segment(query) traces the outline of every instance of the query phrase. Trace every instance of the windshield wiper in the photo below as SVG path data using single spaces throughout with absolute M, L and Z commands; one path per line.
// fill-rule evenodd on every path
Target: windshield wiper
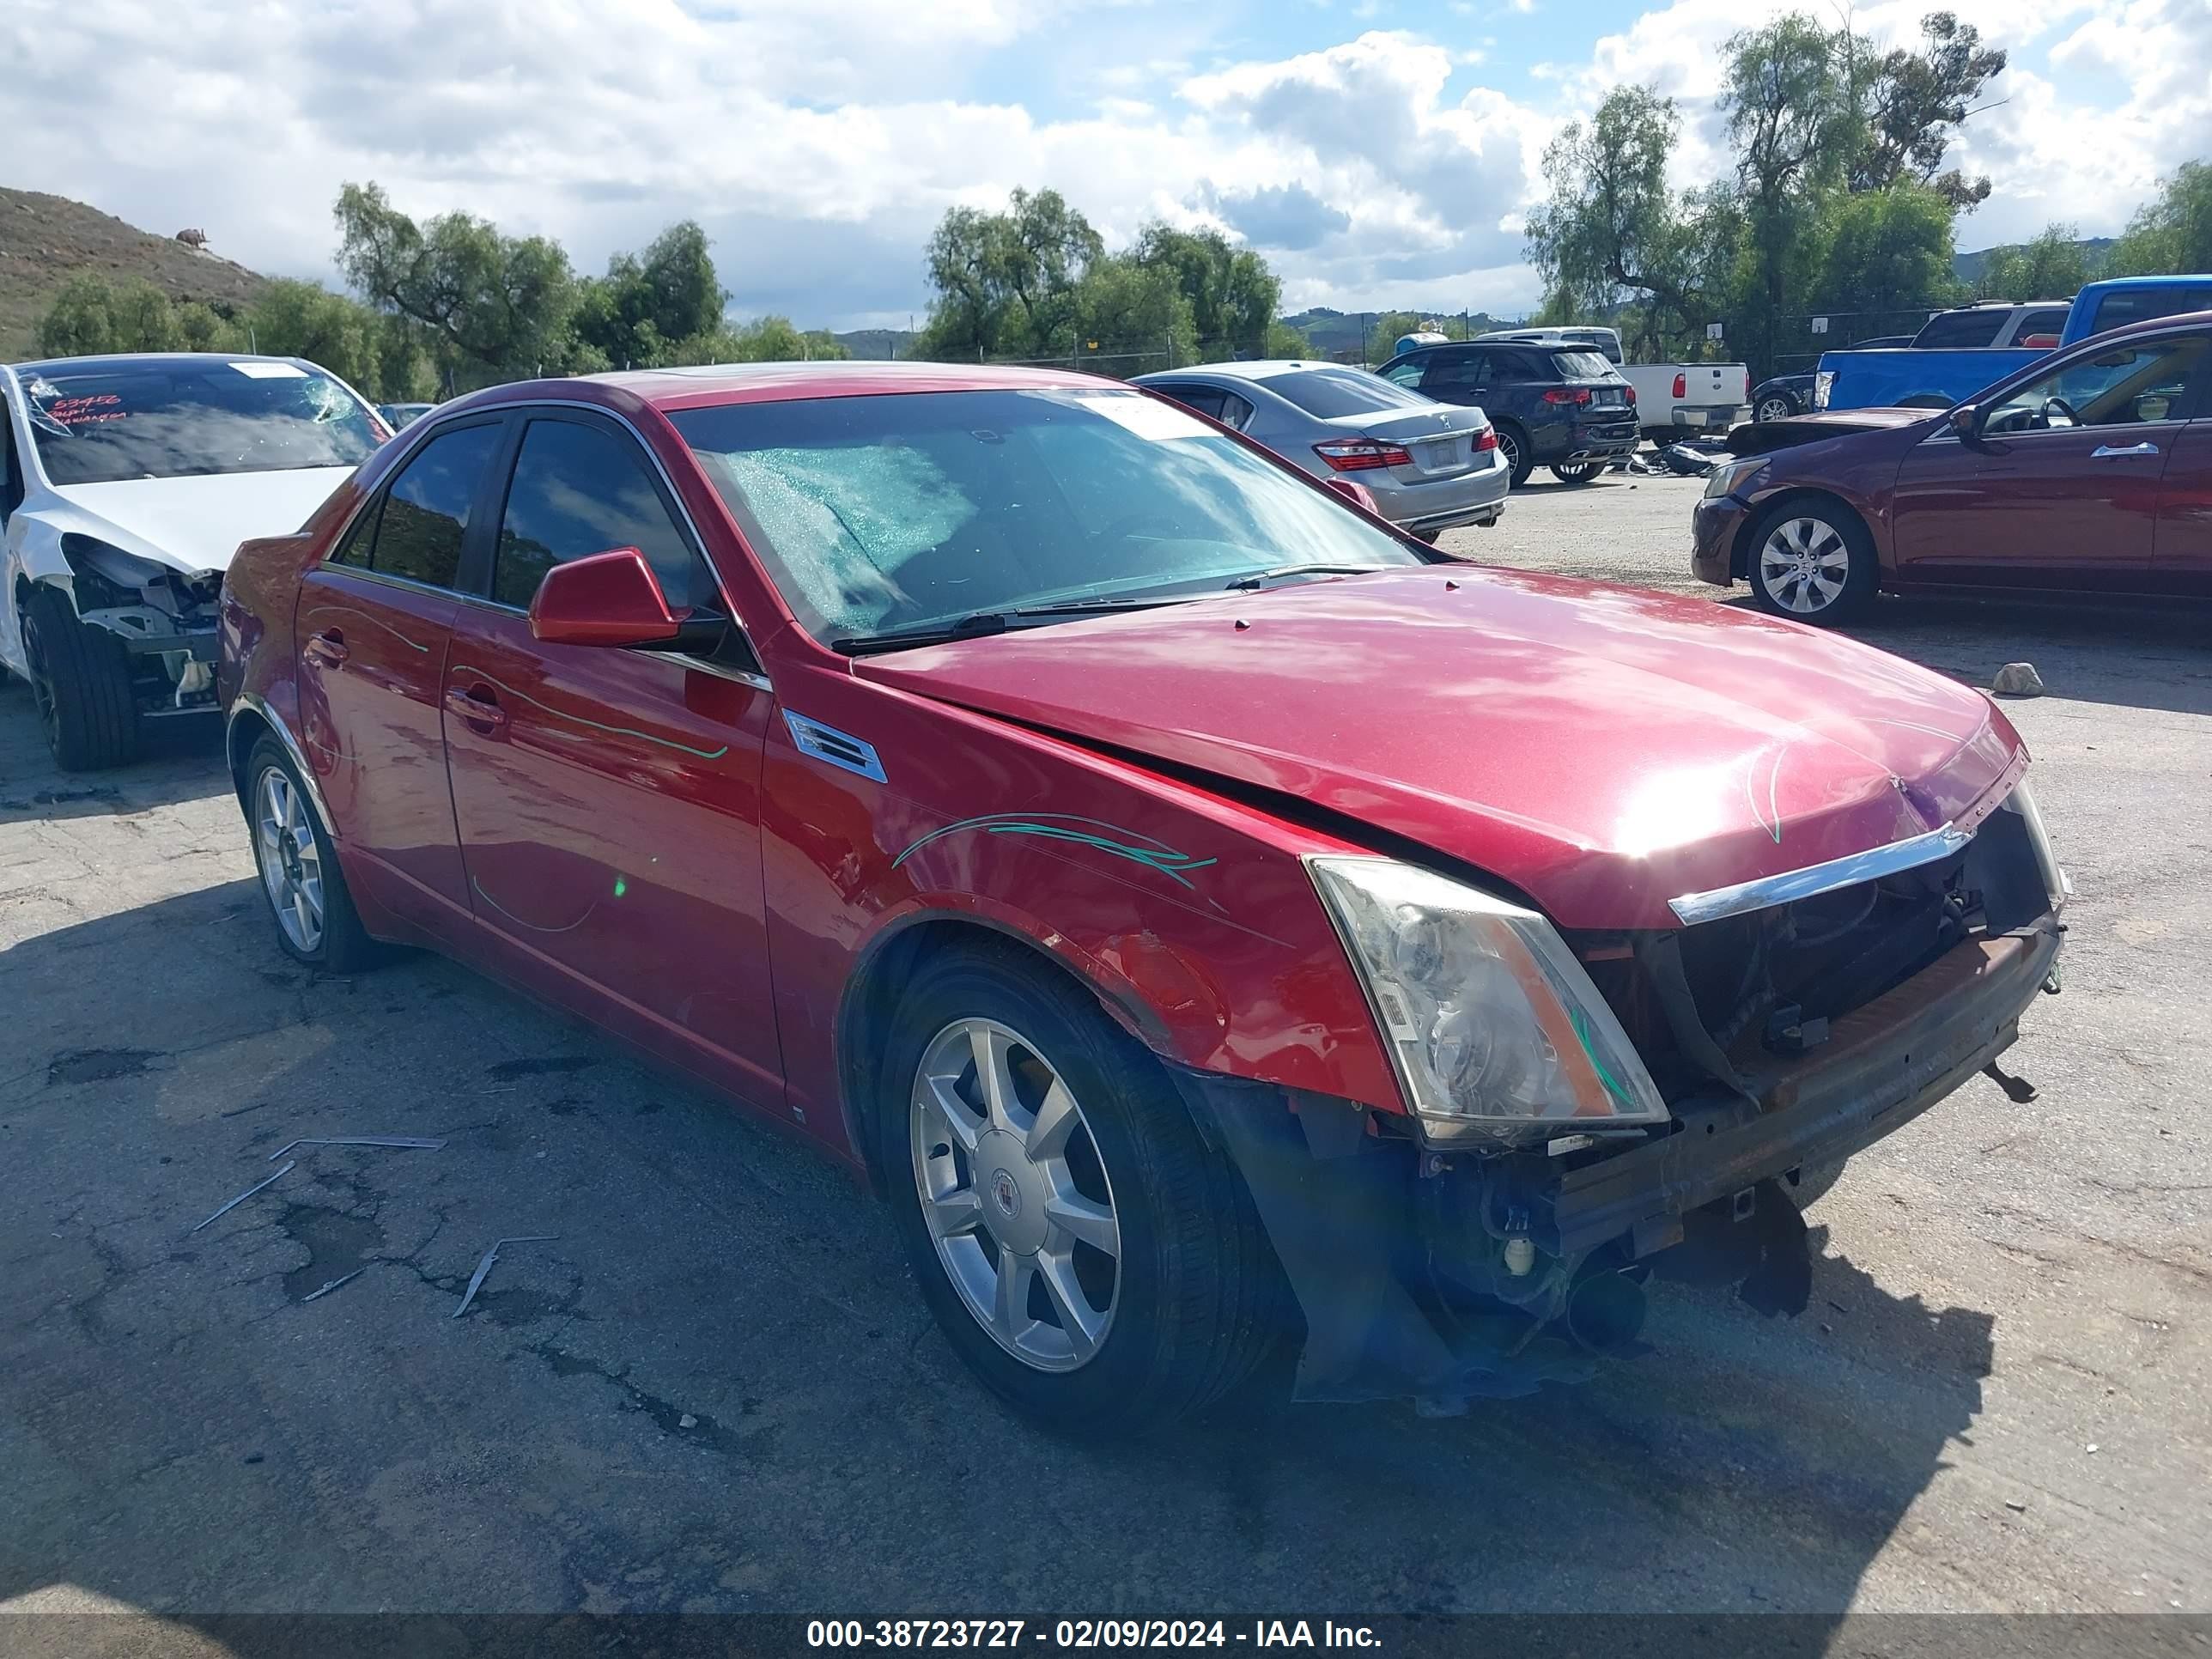
M 1009 632 L 1028 619 L 1139 611 L 1184 602 L 1178 599 L 1154 597 L 1144 599 L 1080 600 L 1028 605 L 973 613 L 946 623 L 933 623 L 874 635 L 835 637 L 827 641 L 831 649 L 849 656 L 925 646 Z
M 1237 579 L 1225 585 L 1230 591 L 1259 589 L 1270 580 L 1297 574 L 1367 574 L 1389 567 L 1328 562 L 1299 562 L 1278 567 L 1255 574 Z

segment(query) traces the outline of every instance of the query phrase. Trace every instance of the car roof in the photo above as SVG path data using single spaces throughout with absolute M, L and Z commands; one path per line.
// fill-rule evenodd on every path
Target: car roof
M 840 360 L 712 365 L 609 373 L 557 383 L 599 385 L 663 410 L 730 404 L 939 391 L 1030 389 L 1104 389 L 1122 384 L 1103 375 L 1063 369 L 1004 365 Z M 491 390 L 527 396 L 532 385 L 543 388 L 546 382 L 527 382 Z
M 2198 273 L 2155 276 L 2141 276 L 2104 279 L 2084 285 L 2081 295 L 2121 289 L 2191 285 L 2212 283 L 2212 274 Z
M 135 368 L 152 368 L 167 364 L 195 363 L 275 362 L 313 368 L 319 368 L 301 358 L 251 353 L 216 353 L 177 352 L 108 354 L 23 361 L 11 366 L 21 374 L 100 368 L 125 369 Z
M 1335 363 L 1322 359 L 1235 361 L 1193 365 L 1172 370 L 1156 371 L 1132 378 L 1134 384 L 1148 384 L 1196 375 L 1211 375 L 1259 382 L 1291 374 L 1322 370 L 1335 370 L 1352 374 L 1366 373 L 1362 366 Z

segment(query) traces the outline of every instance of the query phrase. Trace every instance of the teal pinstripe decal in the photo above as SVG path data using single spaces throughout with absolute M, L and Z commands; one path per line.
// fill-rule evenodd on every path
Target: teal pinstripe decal
M 993 814 L 962 820 L 919 837 L 893 860 L 894 869 L 930 843 L 960 832 L 976 830 L 987 834 L 1035 836 L 1082 845 L 1159 872 L 1185 888 L 1197 890 L 1185 873 L 1215 865 L 1216 858 L 1196 859 L 1127 829 L 1098 820 L 1069 814 Z M 1117 840 L 1097 830 L 1107 830 L 1129 840 Z

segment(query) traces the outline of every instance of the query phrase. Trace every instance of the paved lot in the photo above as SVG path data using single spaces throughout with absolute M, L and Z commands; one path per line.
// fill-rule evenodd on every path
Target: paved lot
M 2212 1071 L 2212 618 L 2057 607 L 1886 605 L 1865 636 L 1976 681 L 2008 659 L 2034 660 L 2052 695 L 2009 709 L 2038 753 L 2040 799 L 2079 888 L 2063 997 L 2039 1001 L 2008 1064 L 2040 1091 L 2020 1106 L 1981 1079 L 1857 1164 L 1821 1207 L 1812 1310 L 1773 1322 L 1717 1294 L 1661 1290 L 1644 1356 L 1579 1389 L 1432 1422 L 1402 1407 L 1264 1410 L 1136 1449 L 1072 1449 L 1008 1420 L 970 1384 L 927 1322 L 878 1206 L 805 1152 L 629 1063 L 607 1043 L 435 959 L 345 981 L 302 974 L 276 951 L 212 745 L 185 743 L 122 774 L 64 780 L 47 769 L 20 687 L 0 698 L 0 1606 L 123 1605 L 163 1615 L 286 1609 L 760 1609 L 798 1612 L 1578 1609 L 2208 1609 L 2212 1601 L 2212 1166 L 2203 1079 Z M 1691 483 L 1650 479 L 1527 489 L 1499 529 L 1453 538 L 1485 558 L 1682 588 Z M 365 1133 L 446 1137 L 441 1152 L 301 1148 L 290 1176 L 202 1231 L 187 1231 L 296 1137 Z M 512 1248 L 465 1322 L 448 1316 L 491 1238 L 534 1232 L 558 1241 Z

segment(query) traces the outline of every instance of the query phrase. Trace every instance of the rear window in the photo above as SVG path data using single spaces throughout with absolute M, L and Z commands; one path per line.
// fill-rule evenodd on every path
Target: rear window
M 1325 419 L 1412 408 L 1433 407 L 1432 400 L 1369 372 L 1340 369 L 1299 370 L 1270 378 L 1263 384 L 1306 413 Z
M 1551 360 L 1553 371 L 1562 379 L 1574 380 L 1606 380 L 1613 377 L 1612 365 L 1601 352 L 1592 351 L 1559 351 L 1553 353 Z
M 1929 320 L 1914 338 L 1913 346 L 1922 349 L 1973 349 L 1992 346 L 2010 313 L 2000 307 L 1942 313 Z
M 2212 286 L 2172 286 L 2118 289 L 2106 295 L 2099 302 L 2092 332 L 2100 333 L 2128 324 L 2205 309 L 2212 309 Z

